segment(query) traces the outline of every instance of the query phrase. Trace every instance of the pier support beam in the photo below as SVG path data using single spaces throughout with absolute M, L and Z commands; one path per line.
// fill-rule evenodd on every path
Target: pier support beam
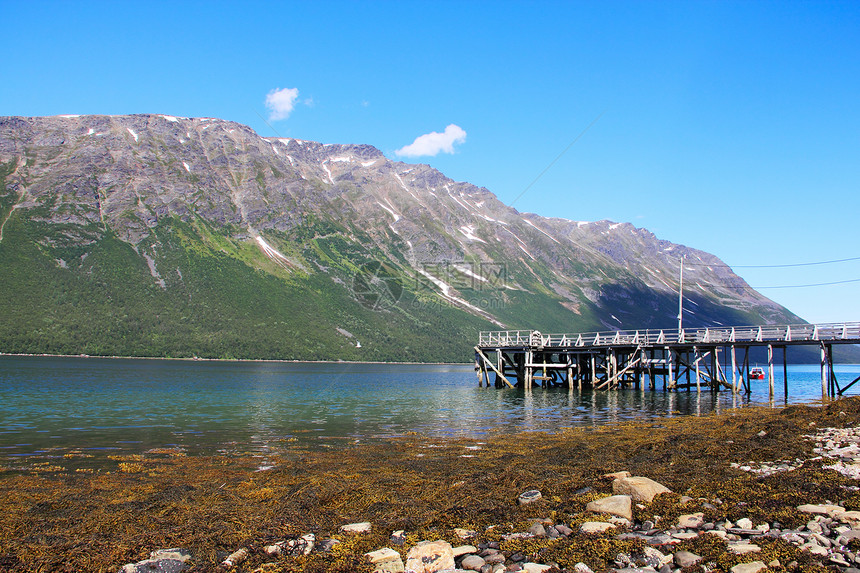
M 731 347 L 731 355 L 732 377 L 732 388 L 733 394 L 738 394 L 738 378 L 736 354 L 736 350 L 734 344 Z
M 509 387 L 514 388 L 507 379 L 503 372 L 496 368 L 492 363 L 481 350 L 476 347 L 475 350 L 477 355 L 481 357 L 486 365 L 491 367 L 495 372 L 499 378 L 505 382 Z M 488 381 L 488 388 L 489 386 L 489 379 Z

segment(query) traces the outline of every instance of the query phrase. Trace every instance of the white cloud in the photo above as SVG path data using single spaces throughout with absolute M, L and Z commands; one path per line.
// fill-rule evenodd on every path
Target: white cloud
M 394 152 L 398 155 L 410 157 L 427 156 L 435 156 L 441 152 L 453 154 L 455 144 L 463 143 L 466 139 L 466 132 L 461 128 L 454 124 L 449 124 L 443 133 L 433 132 L 417 137 L 413 143 Z
M 266 106 L 270 110 L 269 121 L 279 121 L 287 118 L 294 109 L 299 92 L 298 88 L 285 88 L 283 89 L 275 89 L 268 93 L 265 100 Z

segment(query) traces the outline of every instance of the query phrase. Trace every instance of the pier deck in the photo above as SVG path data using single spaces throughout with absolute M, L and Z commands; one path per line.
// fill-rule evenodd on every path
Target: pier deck
M 790 346 L 816 346 L 820 348 L 822 396 L 840 396 L 860 379 L 840 385 L 833 370 L 833 345 L 860 344 L 860 322 L 839 323 L 674 329 L 631 330 L 567 334 L 545 334 L 531 330 L 484 331 L 480 333 L 475 352 L 475 366 L 480 385 L 490 384 L 490 373 L 495 374 L 495 387 L 520 387 L 530 390 L 534 387 L 565 386 L 569 388 L 605 390 L 631 387 L 656 389 L 661 383 L 664 390 L 725 388 L 735 392 L 750 391 L 750 349 L 758 347 L 767 348 L 767 376 L 770 394 L 775 392 L 774 349 L 782 349 L 783 379 L 786 396 L 788 392 L 786 348 Z

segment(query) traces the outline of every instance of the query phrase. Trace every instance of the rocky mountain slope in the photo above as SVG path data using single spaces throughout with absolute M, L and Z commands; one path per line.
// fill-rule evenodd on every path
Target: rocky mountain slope
M 652 233 L 625 223 L 572 221 L 521 213 L 501 203 L 489 190 L 449 179 L 429 166 L 392 161 L 368 145 L 325 145 L 309 141 L 262 137 L 244 125 L 216 119 L 135 114 L 131 116 L 0 117 L 0 347 L 1 351 L 267 358 L 397 360 L 467 360 L 479 330 L 529 328 L 558 332 L 676 326 L 679 263 L 685 257 L 686 326 L 801 322 L 798 317 L 753 290 L 715 256 L 658 239 Z

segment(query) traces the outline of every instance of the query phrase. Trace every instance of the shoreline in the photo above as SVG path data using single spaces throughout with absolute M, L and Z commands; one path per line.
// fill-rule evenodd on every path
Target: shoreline
M 30 353 L 14 353 L 0 352 L 0 356 L 26 357 L 63 358 L 123 359 L 136 360 L 153 360 L 226 363 L 239 362 L 256 362 L 298 364 L 360 364 L 395 365 L 413 366 L 417 365 L 436 366 L 462 366 L 467 367 L 473 365 L 472 361 L 460 362 L 425 362 L 393 361 L 367 361 L 345 360 L 309 360 L 287 359 L 255 359 L 237 358 L 233 359 L 217 358 L 183 357 L 134 356 L 70 354 Z M 819 365 L 813 362 L 789 362 L 788 366 Z M 852 366 L 860 364 L 851 362 L 833 362 L 838 366 Z
M 0 357 L 6 356 L 23 357 L 66 358 L 120 359 L 139 360 L 155 360 L 201 362 L 222 362 L 226 363 L 239 362 L 260 362 L 294 364 L 365 364 L 388 365 L 416 365 L 439 366 L 470 366 L 472 362 L 403 362 L 369 361 L 329 360 L 305 360 L 283 359 L 247 359 L 239 358 L 235 359 L 188 357 L 163 357 L 99 355 L 74 354 L 70 355 L 58 354 L 50 354 L 10 353 L 0 352 Z
M 643 550 L 642 526 L 655 522 L 664 533 L 680 515 L 701 512 L 712 525 L 744 518 L 793 531 L 810 520 L 795 508 L 801 504 L 841 503 L 845 509 L 860 510 L 860 481 L 826 468 L 809 436 L 827 427 L 852 428 L 860 425 L 860 398 L 844 398 L 819 407 L 796 405 L 776 410 L 754 407 L 707 415 L 572 429 L 551 434 L 529 432 L 476 439 L 409 436 L 378 444 L 363 444 L 334 451 L 298 451 L 269 459 L 270 467 L 260 468 L 261 458 L 218 456 L 184 457 L 181 452 L 162 450 L 144 455 L 114 456 L 112 470 L 75 474 L 45 465 L 40 470 L 0 477 L 0 509 L 7 518 L 0 527 L 0 569 L 13 572 L 77 570 L 116 571 L 125 564 L 143 561 L 153 550 L 180 547 L 192 554 L 190 571 L 215 571 L 228 554 L 244 548 L 248 559 L 231 571 L 369 571 L 363 554 L 387 547 L 406 559 L 409 550 L 423 540 L 440 540 L 452 544 L 497 544 L 506 560 L 521 554 L 536 563 L 554 563 L 562 571 L 573 571 L 574 561 L 585 562 L 595 573 L 614 570 L 615 555 Z M 674 492 L 634 506 L 632 519 L 602 533 L 581 533 L 576 529 L 587 522 L 611 523 L 610 516 L 586 511 L 586 504 L 613 493 L 613 483 L 602 476 L 623 471 L 655 480 Z M 780 560 L 778 571 L 843 571 L 844 569 L 778 538 L 757 542 L 765 564 Z M 728 542 L 697 531 L 655 547 L 666 555 L 683 547 L 717 564 L 710 571 L 726 571 L 746 557 L 728 551 Z M 264 546 L 311 534 L 318 540 L 340 541 L 331 551 L 316 550 L 306 555 L 267 555 Z M 529 531 L 536 521 L 573 532 L 563 537 L 508 537 Z M 340 531 L 342 525 L 369 521 L 371 532 L 353 535 Z M 518 506 L 517 497 L 530 489 L 542 492 L 541 502 Z M 391 533 L 404 530 L 404 545 L 392 545 Z M 474 531 L 476 536 L 461 540 L 457 528 Z

